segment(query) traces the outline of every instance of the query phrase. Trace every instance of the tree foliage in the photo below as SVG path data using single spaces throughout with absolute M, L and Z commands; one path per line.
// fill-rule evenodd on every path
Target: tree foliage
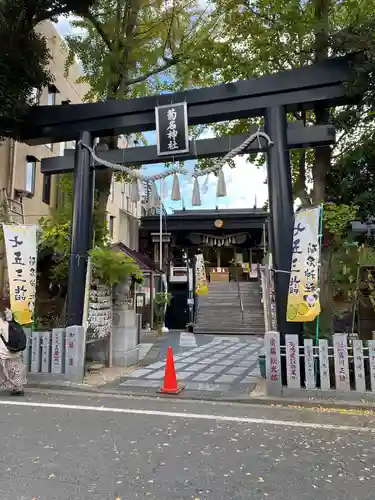
M 0 5 L 0 43 L 1 47 L 0 60 L 0 136 L 8 135 L 11 130 L 14 135 L 24 117 L 28 106 L 34 103 L 35 91 L 40 91 L 46 86 L 53 82 L 53 76 L 49 70 L 50 55 L 45 38 L 35 29 L 39 23 L 48 20 L 56 20 L 58 16 L 74 12 L 84 14 L 94 0 L 1 0 Z
M 121 99 L 145 96 L 163 91 L 167 86 L 166 82 L 171 80 L 174 69 L 188 63 L 196 53 L 197 40 L 207 39 L 210 34 L 210 27 L 206 21 L 207 13 L 198 0 L 98 0 L 85 16 L 74 20 L 71 24 L 76 30 L 66 38 L 69 49 L 69 56 L 66 63 L 66 71 L 77 57 L 81 62 L 84 74 L 80 80 L 89 84 L 89 90 L 85 98 L 89 101 L 101 101 L 114 98 Z M 95 183 L 98 212 L 104 221 L 113 172 L 108 169 L 103 169 L 96 173 Z M 102 139 L 112 148 L 117 147 L 117 139 L 114 132 L 112 136 Z
M 184 67 L 179 73 L 180 80 L 186 84 L 202 86 L 256 77 L 298 67 L 322 60 L 333 55 L 342 55 L 358 51 L 369 42 L 368 48 L 374 45 L 371 26 L 375 4 L 375 0 L 311 0 L 304 2 L 297 0 L 256 0 L 249 2 L 245 0 L 212 0 L 212 21 L 215 25 L 216 33 L 209 52 L 201 51 L 198 56 L 200 61 L 193 67 Z M 302 198 L 305 203 L 319 203 L 325 200 L 326 175 L 331 164 L 331 147 L 323 147 L 313 151 L 296 151 L 291 154 L 295 195 Z M 335 122 L 340 136 L 340 144 L 345 144 L 347 138 L 358 125 L 371 125 L 363 121 L 363 101 L 358 115 L 358 107 L 346 107 L 336 111 L 316 108 L 311 112 L 299 112 L 289 116 L 289 120 L 301 120 L 306 124 Z M 246 132 L 254 119 L 220 124 L 213 127 L 217 135 L 223 135 Z M 356 73 L 364 76 L 358 84 L 363 83 L 371 70 L 371 66 L 362 61 L 356 69 Z M 313 183 L 314 190 L 309 195 L 309 186 Z M 366 49 L 371 55 L 373 49 Z
M 327 197 L 328 201 L 338 204 L 353 205 L 357 207 L 357 217 L 361 220 L 365 222 L 374 217 L 375 213 L 375 132 L 362 137 L 356 148 L 348 150 L 346 154 L 342 155 L 332 166 L 328 175 L 327 181 Z
M 76 30 L 66 38 L 70 52 L 66 69 L 78 57 L 82 64 L 84 75 L 81 80 L 89 84 L 90 89 L 85 98 L 90 101 L 98 101 L 113 98 L 122 99 L 149 95 L 164 89 L 164 81 L 171 78 L 171 69 L 178 65 L 185 65 L 194 55 L 197 38 L 207 37 L 210 33 L 206 23 L 206 9 L 202 8 L 198 1 L 176 0 L 113 0 L 98 0 L 83 18 L 75 19 L 71 24 Z

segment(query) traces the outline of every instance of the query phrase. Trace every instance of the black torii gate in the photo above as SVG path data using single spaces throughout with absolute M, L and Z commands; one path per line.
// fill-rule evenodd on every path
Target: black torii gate
M 333 144 L 335 140 L 334 128 L 330 124 L 305 128 L 300 122 L 287 124 L 287 113 L 312 109 L 316 106 L 330 107 L 349 103 L 345 85 L 350 80 L 352 71 L 348 59 L 338 58 L 321 63 L 260 78 L 219 85 L 214 87 L 121 101 L 111 100 L 102 103 L 35 107 L 29 110 L 26 129 L 20 132 L 21 139 L 30 145 L 77 140 L 91 146 L 96 137 L 155 130 L 155 107 L 168 104 L 187 102 L 189 125 L 206 124 L 228 120 L 261 116 L 265 121 L 265 130 L 275 145 L 269 149 L 265 143 L 253 144 L 241 154 L 267 150 L 267 164 L 270 211 L 270 240 L 274 266 L 277 271 L 275 279 L 278 327 L 283 337 L 284 333 L 300 333 L 302 325 L 286 322 L 286 306 L 289 278 L 290 268 L 294 217 L 289 153 L 289 149 L 314 147 Z M 42 159 L 41 170 L 46 175 L 74 171 L 74 200 L 68 287 L 67 325 L 82 324 L 87 256 L 92 243 L 92 222 L 94 183 L 94 166 L 88 150 L 78 146 L 76 150 L 66 150 L 64 156 Z M 186 160 L 198 157 L 216 157 L 223 156 L 243 141 L 246 136 L 234 136 L 217 139 L 200 140 L 190 144 L 189 154 L 159 158 L 155 146 L 133 148 L 124 150 L 109 150 L 98 153 L 102 159 L 121 164 L 139 165 L 174 160 Z M 96 164 L 95 169 L 102 167 Z

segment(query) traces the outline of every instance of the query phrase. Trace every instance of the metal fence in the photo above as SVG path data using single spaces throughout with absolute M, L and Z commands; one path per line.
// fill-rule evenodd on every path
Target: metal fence
M 26 370 L 31 376 L 35 375 L 44 378 L 59 378 L 69 381 L 82 381 L 84 376 L 85 354 L 85 330 L 83 326 L 73 326 L 65 328 L 59 328 L 44 332 L 32 331 L 29 329 L 25 329 L 27 340 L 27 345 L 26 349 L 23 353 L 23 358 Z
M 267 389 L 268 394 L 282 394 L 284 388 L 297 390 L 331 392 L 353 392 L 358 394 L 371 393 L 375 394 L 375 340 L 366 341 L 366 345 L 359 339 L 348 340 L 348 334 L 334 334 L 332 338 L 332 344 L 321 338 L 315 346 L 312 339 L 305 339 L 303 347 L 299 345 L 298 335 L 285 335 L 285 346 L 280 346 L 280 333 L 271 331 L 265 334 L 266 375 Z M 283 388 L 283 382 L 282 369 L 286 371 Z

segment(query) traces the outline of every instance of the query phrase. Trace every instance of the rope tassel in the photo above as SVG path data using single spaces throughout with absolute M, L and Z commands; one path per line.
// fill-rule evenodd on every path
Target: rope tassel
M 217 185 L 216 196 L 219 197 L 223 197 L 227 196 L 227 193 L 225 179 L 223 170 L 221 169 L 219 172 L 218 176 Z
M 181 200 L 181 196 L 180 189 L 179 180 L 177 174 L 174 174 L 173 181 L 172 191 L 171 196 L 171 200 L 174 201 L 179 201 Z
M 193 192 L 192 199 L 192 206 L 201 206 L 201 202 L 200 191 L 199 182 L 197 177 L 195 177 L 194 180 Z
M 156 208 L 158 206 L 159 202 L 159 198 L 156 185 L 155 182 L 152 182 L 151 185 L 151 190 L 149 198 L 148 207 L 150 209 Z
M 135 178 L 132 180 L 131 187 L 130 200 L 133 202 L 139 202 L 140 200 L 140 193 L 139 189 L 138 180 L 139 179 Z

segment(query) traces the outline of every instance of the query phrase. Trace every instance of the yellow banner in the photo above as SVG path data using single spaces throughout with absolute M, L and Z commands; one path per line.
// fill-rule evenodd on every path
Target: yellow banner
M 320 207 L 311 209 L 303 210 L 295 214 L 292 258 L 292 262 L 287 307 L 287 322 L 312 322 L 321 312 L 318 285 L 318 270 L 320 255 L 319 228 L 320 223 Z
M 196 289 L 195 291 L 197 295 L 207 295 L 208 293 L 208 286 L 205 267 L 204 259 L 203 254 L 200 254 L 196 255 L 196 260 L 195 264 L 196 264 L 195 270 L 196 278 Z
M 7 261 L 9 282 L 10 304 L 15 320 L 22 325 L 26 325 L 31 324 L 35 305 L 36 277 L 37 254 L 36 231 L 36 226 L 14 225 L 7 225 L 3 224 L 3 228 Z

